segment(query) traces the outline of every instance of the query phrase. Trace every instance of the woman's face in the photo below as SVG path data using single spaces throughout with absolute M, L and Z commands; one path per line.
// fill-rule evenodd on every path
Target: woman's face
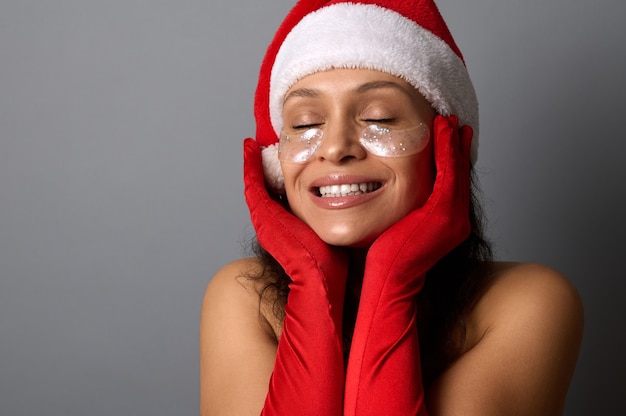
M 283 110 L 284 132 L 296 132 L 312 127 L 319 127 L 324 133 L 319 147 L 307 161 L 299 163 L 281 161 L 287 198 L 292 212 L 315 231 L 320 238 L 328 244 L 353 247 L 367 247 L 384 231 L 411 211 L 423 205 L 432 190 L 434 179 L 432 139 L 421 152 L 410 155 L 390 157 L 377 156 L 367 150 L 359 141 L 359 136 L 369 124 L 376 124 L 395 131 L 405 130 L 423 123 L 431 129 L 435 113 L 427 101 L 414 87 L 397 77 L 378 71 L 355 69 L 334 69 L 304 77 L 286 93 Z M 357 191 L 345 194 L 346 190 Z

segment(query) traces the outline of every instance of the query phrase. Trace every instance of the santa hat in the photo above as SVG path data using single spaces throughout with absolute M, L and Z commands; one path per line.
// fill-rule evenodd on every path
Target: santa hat
M 400 77 L 414 86 L 439 114 L 446 116 L 454 114 L 459 118 L 459 125 L 470 125 L 474 131 L 472 146 L 472 162 L 476 161 L 478 142 L 478 106 L 476 96 L 462 56 L 434 2 L 430 0 L 345 1 L 301 0 L 294 7 L 282 23 L 269 47 L 261 67 L 255 99 L 256 139 L 264 147 L 263 158 L 266 180 L 272 188 L 279 190 L 284 187 L 282 173 L 278 159 L 277 145 L 282 127 L 282 106 L 284 95 L 298 80 L 313 73 L 334 68 L 357 68 L 378 70 Z

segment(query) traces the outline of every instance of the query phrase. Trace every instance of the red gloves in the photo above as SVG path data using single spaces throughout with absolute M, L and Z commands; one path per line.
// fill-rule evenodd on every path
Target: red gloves
M 425 274 L 442 258 L 464 240 L 470 233 L 469 212 L 470 190 L 470 150 L 472 131 L 470 127 L 458 128 L 457 117 L 437 116 L 434 123 L 434 148 L 437 173 L 433 191 L 424 206 L 414 211 L 383 233 L 373 244 L 368 252 L 360 303 L 347 370 L 344 415 L 387 415 L 392 416 L 427 415 L 422 384 L 418 336 L 416 325 L 416 296 L 423 286 Z
M 306 225 L 287 211 L 270 197 L 265 188 L 260 148 L 256 140 L 248 139 L 244 143 L 244 178 L 246 199 L 259 242 L 281 265 L 292 280 L 285 312 L 285 318 L 269 389 L 262 415 L 295 415 L 340 416 L 343 411 L 344 365 L 342 346 L 342 316 L 348 262 L 345 250 L 328 246 Z

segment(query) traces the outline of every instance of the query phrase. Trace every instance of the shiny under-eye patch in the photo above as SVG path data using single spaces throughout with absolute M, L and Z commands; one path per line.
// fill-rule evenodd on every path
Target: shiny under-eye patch
M 320 146 L 323 134 L 323 130 L 320 128 L 310 128 L 300 133 L 289 134 L 285 133 L 281 134 L 279 145 L 279 159 L 283 161 L 298 163 L 303 163 L 310 159 Z
M 423 150 L 428 142 L 429 138 L 429 129 L 423 122 L 416 126 L 408 129 L 400 130 L 395 130 L 387 127 L 383 127 L 376 124 L 372 124 L 365 127 L 359 138 L 359 142 L 371 153 L 377 156 L 386 157 L 397 157 L 415 154 Z

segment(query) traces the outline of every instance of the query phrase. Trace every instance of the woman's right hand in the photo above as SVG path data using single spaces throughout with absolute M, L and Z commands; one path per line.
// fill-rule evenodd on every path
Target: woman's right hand
M 312 229 L 288 211 L 269 194 L 265 184 L 260 145 L 253 139 L 245 139 L 244 144 L 244 191 L 252 222 L 260 244 L 266 250 L 278 261 L 293 281 L 291 290 L 316 276 L 327 288 L 330 305 L 340 305 L 343 301 L 348 262 L 346 250 L 336 247 L 332 247 L 322 241 Z

